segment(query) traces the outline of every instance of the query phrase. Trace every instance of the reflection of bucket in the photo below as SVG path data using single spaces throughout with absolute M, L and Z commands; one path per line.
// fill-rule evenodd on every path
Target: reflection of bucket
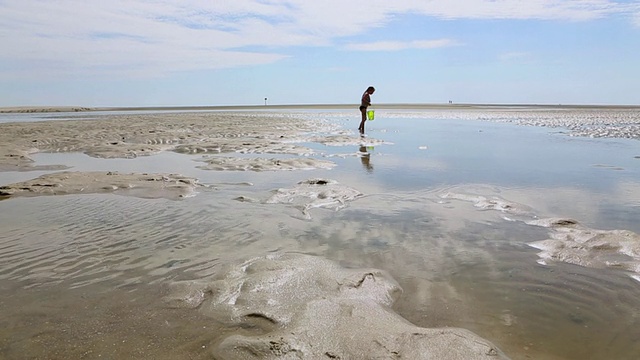
M 374 120 L 374 110 L 368 110 L 367 113 L 368 120 Z

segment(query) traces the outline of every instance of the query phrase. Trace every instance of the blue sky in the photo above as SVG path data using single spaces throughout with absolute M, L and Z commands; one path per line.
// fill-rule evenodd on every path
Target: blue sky
M 368 85 L 376 86 L 373 103 L 453 103 L 606 104 L 640 104 L 640 1 L 587 0 L 583 1 L 536 0 L 367 0 L 174 0 L 0 0 L 0 106 L 124 106 L 261 105 L 267 96 L 269 104 L 355 104 Z

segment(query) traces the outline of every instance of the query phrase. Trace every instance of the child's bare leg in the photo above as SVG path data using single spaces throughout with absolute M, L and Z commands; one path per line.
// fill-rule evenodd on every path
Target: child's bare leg
M 361 122 L 358 128 L 361 134 L 364 134 L 364 130 L 366 119 L 366 109 L 362 109 L 361 111 L 362 119 L 361 117 Z

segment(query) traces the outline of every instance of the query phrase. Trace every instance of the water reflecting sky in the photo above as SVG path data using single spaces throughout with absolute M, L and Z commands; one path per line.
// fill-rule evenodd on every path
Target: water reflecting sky
M 524 205 L 531 217 L 570 217 L 594 229 L 640 230 L 640 140 L 575 138 L 558 128 L 524 126 L 469 119 L 444 119 L 427 112 L 404 117 L 402 112 L 376 111 L 376 120 L 367 122 L 365 139 L 357 136 L 358 110 L 352 113 L 338 112 L 287 113 L 286 116 L 319 117 L 341 126 L 336 132 L 350 140 L 337 147 L 310 142 L 303 143 L 316 151 L 315 157 L 336 162 L 334 169 L 274 172 L 212 171 L 197 169 L 199 156 L 170 153 L 132 159 L 94 159 L 82 154 L 35 154 L 36 165 L 65 164 L 73 171 L 173 172 L 195 177 L 217 187 L 182 201 L 149 200 L 105 194 L 12 199 L 0 201 L 0 285 L 11 313 L 3 340 L 16 353 L 39 346 L 42 335 L 32 333 L 22 319 L 43 298 L 52 299 L 61 320 L 75 315 L 77 329 L 94 323 L 99 331 L 112 315 L 95 316 L 91 311 L 76 310 L 79 301 L 92 301 L 117 312 L 122 303 L 133 304 L 136 291 L 149 296 L 142 284 L 162 284 L 176 278 L 195 278 L 213 273 L 220 262 L 277 251 L 296 251 L 326 257 L 349 267 L 376 267 L 389 271 L 406 290 L 395 310 L 418 326 L 457 326 L 467 328 L 497 344 L 515 359 L 581 359 L 588 355 L 627 359 L 640 352 L 640 283 L 614 268 L 596 269 L 561 263 L 544 266 L 537 263 L 536 251 L 526 243 L 547 238 L 547 230 L 516 221 L 506 221 L 499 211 L 481 211 L 469 202 L 441 199 L 443 192 L 457 192 L 487 197 L 496 196 Z M 328 178 L 361 191 L 365 195 L 340 211 L 312 209 L 312 219 L 301 219 L 299 209 L 291 206 L 235 201 L 238 195 L 264 200 L 274 189 L 293 187 L 297 182 L 314 177 Z M 147 331 L 144 308 L 133 325 L 136 333 L 123 325 L 108 335 L 109 344 Z M 182 322 L 194 345 L 189 354 L 196 353 L 215 336 Z M 45 172 L 0 172 L 0 184 L 31 179 Z M 97 352 L 95 344 L 61 334 L 53 344 L 76 343 L 79 350 Z M 152 331 L 152 335 L 166 340 L 167 352 L 182 339 Z M 282 157 L 274 154 L 244 155 L 222 154 L 226 156 Z M 36 329 L 46 328 L 46 322 L 34 321 Z M 119 303 L 109 301 L 110 296 L 125 298 Z

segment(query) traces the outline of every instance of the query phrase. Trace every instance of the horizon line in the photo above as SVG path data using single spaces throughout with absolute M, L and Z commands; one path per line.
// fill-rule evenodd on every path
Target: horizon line
M 360 105 L 356 103 L 346 104 L 278 104 L 244 105 L 175 105 L 153 106 L 97 106 L 93 107 L 79 106 L 24 106 L 0 107 L 0 113 L 75 112 L 108 111 L 139 111 L 162 110 L 239 110 L 272 109 L 345 109 L 356 108 Z M 608 109 L 640 109 L 640 105 L 598 104 L 564 104 L 510 103 L 378 103 L 370 106 L 375 109 L 442 109 L 465 108 L 490 108 L 494 107 L 503 108 L 548 108 L 595 109 L 599 108 Z

